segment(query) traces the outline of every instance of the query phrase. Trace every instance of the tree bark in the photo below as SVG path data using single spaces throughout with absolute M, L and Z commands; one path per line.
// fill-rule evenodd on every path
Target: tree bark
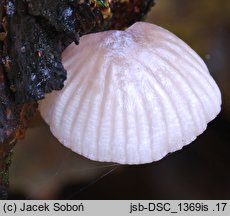
M 59 90 L 63 87 L 66 76 L 66 72 L 61 62 L 61 53 L 66 46 L 73 42 L 78 44 L 80 35 L 111 29 L 123 29 L 137 21 L 142 19 L 154 3 L 154 0 L 116 0 L 112 1 L 106 0 L 87 0 L 83 1 L 71 0 L 0 0 L 0 199 L 7 199 L 7 189 L 9 185 L 9 169 L 11 162 L 13 148 L 17 140 L 24 137 L 28 119 L 36 112 L 37 105 L 37 101 L 44 98 L 45 94 L 55 90 Z

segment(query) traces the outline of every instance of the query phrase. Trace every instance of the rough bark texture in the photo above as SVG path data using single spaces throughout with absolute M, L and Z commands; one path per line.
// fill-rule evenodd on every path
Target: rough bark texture
M 116 29 L 123 29 L 130 26 L 134 23 L 138 21 L 143 20 L 145 16 L 149 11 L 154 4 L 154 0 L 112 0 L 111 3 L 111 8 L 112 16 L 110 21 L 109 28 Z
M 99 31 L 112 28 L 121 29 L 126 27 L 138 20 L 142 19 L 152 5 L 152 0 L 139 0 L 113 1 L 109 4 L 107 1 L 97 0 L 79 2 L 75 0 L 5 0 L 6 4 L 6 18 L 5 23 L 7 30 L 6 41 L 6 51 L 3 57 L 4 66 L 7 71 L 8 80 L 16 102 L 24 103 L 41 99 L 45 97 L 45 93 L 49 93 L 53 90 L 59 90 L 63 87 L 66 76 L 66 72 L 61 63 L 61 54 L 64 47 L 73 41 L 78 42 L 81 35 L 91 32 Z
M 24 137 L 25 131 L 27 127 L 27 120 L 35 113 L 37 106 L 36 102 L 21 104 L 16 103 L 13 98 L 12 94 L 10 91 L 3 67 L 0 64 L 0 199 L 4 199 L 7 198 L 7 190 L 9 183 L 8 177 L 9 177 L 8 173 L 9 167 L 11 162 L 12 150 L 17 140 Z M 0 41 L 0 59 L 2 55 L 3 43 L 4 42 Z
M 55 90 L 59 90 L 63 87 L 66 76 L 66 72 L 61 62 L 61 54 L 64 48 L 74 41 L 78 45 L 80 36 L 90 33 L 111 29 L 123 29 L 129 26 L 138 20 L 141 20 L 151 7 L 154 0 L 85 0 L 81 1 L 75 0 L 0 0 L 0 198 L 7 198 L 8 176 L 8 169 L 10 165 L 12 149 L 18 139 L 24 137 L 28 119 L 35 113 L 37 106 L 36 101 L 45 97 L 45 94 Z

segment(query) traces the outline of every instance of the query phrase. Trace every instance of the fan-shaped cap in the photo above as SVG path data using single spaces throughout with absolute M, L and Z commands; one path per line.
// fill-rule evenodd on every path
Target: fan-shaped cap
M 79 46 L 72 44 L 63 52 L 63 63 L 68 75 L 65 86 L 61 91 L 50 94 L 42 103 L 40 108 L 42 116 L 49 125 L 54 136 L 67 147 L 80 154 L 93 160 L 116 162 L 124 164 L 140 164 L 159 160 L 169 153 L 180 149 L 191 142 L 206 129 L 208 123 L 220 112 L 221 98 L 220 92 L 216 84 L 210 75 L 206 66 L 200 57 L 187 45 L 172 33 L 156 25 L 140 22 L 123 31 L 109 31 L 82 36 Z

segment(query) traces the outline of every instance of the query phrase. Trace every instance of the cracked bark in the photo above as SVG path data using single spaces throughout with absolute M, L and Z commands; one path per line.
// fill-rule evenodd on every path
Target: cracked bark
M 35 113 L 37 106 L 37 101 L 45 97 L 45 94 L 55 90 L 59 90 L 63 87 L 66 76 L 66 72 L 61 62 L 61 54 L 64 48 L 74 41 L 77 45 L 81 35 L 111 29 L 123 29 L 129 26 L 135 22 L 142 19 L 149 10 L 153 4 L 154 0 L 91 0 L 77 1 L 79 0 L 0 0 L 0 106 L 0 199 L 7 199 L 7 189 L 9 185 L 8 173 L 12 155 L 12 150 L 17 140 L 24 137 L 28 119 Z

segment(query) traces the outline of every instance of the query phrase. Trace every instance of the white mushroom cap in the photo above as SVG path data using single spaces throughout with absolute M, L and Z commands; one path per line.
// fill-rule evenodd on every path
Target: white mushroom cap
M 159 160 L 169 153 L 180 149 L 191 142 L 206 129 L 208 122 L 215 118 L 220 111 L 221 101 L 220 91 L 210 75 L 206 66 L 202 60 L 192 49 L 176 36 L 163 28 L 148 23 L 138 22 L 125 31 L 109 31 L 82 36 L 79 46 L 72 44 L 63 52 L 63 64 L 69 74 L 64 88 L 60 91 L 49 94 L 40 106 L 41 114 L 50 127 L 53 134 L 62 144 L 76 152 L 92 160 L 114 162 L 125 164 L 140 164 Z

